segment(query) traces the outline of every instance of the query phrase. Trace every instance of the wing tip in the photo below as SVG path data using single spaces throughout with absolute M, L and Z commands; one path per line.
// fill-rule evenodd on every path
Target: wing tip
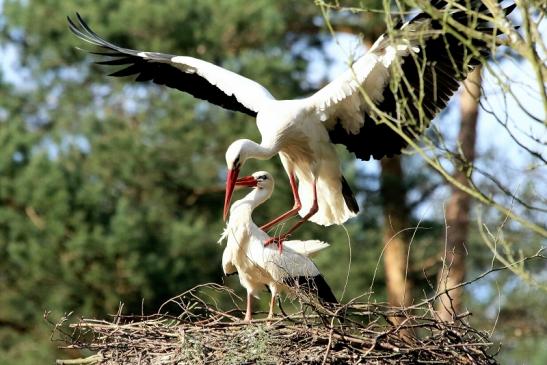
M 76 21 L 69 16 L 67 16 L 68 27 L 72 33 L 82 40 L 89 43 L 102 48 L 111 50 L 120 53 L 124 53 L 121 48 L 107 41 L 95 32 L 91 28 L 87 23 L 79 12 L 75 12 Z

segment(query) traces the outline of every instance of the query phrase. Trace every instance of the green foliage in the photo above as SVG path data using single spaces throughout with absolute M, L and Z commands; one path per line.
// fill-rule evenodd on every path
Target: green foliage
M 167 88 L 105 77 L 105 69 L 90 64 L 92 57 L 74 47 L 89 48 L 69 33 L 65 18 L 79 12 L 99 34 L 112 41 L 131 48 L 195 56 L 217 63 L 265 84 L 277 98 L 293 98 L 311 92 L 306 89 L 306 53 L 315 50 L 318 57 L 323 56 L 324 33 L 321 27 L 321 12 L 312 2 L 225 0 L 171 0 L 159 2 L 131 1 L 4 0 L 0 8 L 0 52 L 16 52 L 17 83 L 12 84 L 0 73 L 0 364 L 53 363 L 55 344 L 49 343 L 49 327 L 42 319 L 43 310 L 51 310 L 58 316 L 75 309 L 78 315 L 102 317 L 116 311 L 122 301 L 127 313 L 154 312 L 162 302 L 199 283 L 221 281 L 220 260 L 222 247 L 215 243 L 223 228 L 222 214 L 225 148 L 238 137 L 260 139 L 251 117 L 228 112 Z M 385 300 L 382 262 L 381 207 L 375 176 L 362 177 L 362 170 L 347 162 L 344 171 L 365 207 L 364 212 L 345 227 L 321 227 L 311 224 L 298 231 L 298 238 L 326 240 L 332 248 L 315 260 L 338 295 L 348 299 L 369 291 L 374 277 L 373 300 Z M 261 224 L 291 207 L 292 196 L 278 159 L 247 162 L 244 173 L 267 169 L 279 180 L 273 198 L 256 212 L 255 221 Z M 412 253 L 419 259 L 440 253 L 444 235 L 442 221 L 422 223 L 428 230 L 418 231 Z M 419 162 L 409 158 L 410 188 L 419 196 L 434 183 Z M 367 33 L 378 34 L 383 23 L 384 13 L 364 13 Z M 382 1 L 370 2 L 372 9 L 382 9 Z M 421 282 L 416 291 L 429 290 L 427 282 Z M 260 346 L 263 336 L 252 337 Z

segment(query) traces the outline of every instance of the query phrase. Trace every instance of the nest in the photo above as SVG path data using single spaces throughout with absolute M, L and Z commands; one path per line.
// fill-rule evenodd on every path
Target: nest
M 300 310 L 289 315 L 285 313 L 272 321 L 256 320 L 249 324 L 241 321 L 241 311 L 237 309 L 227 311 L 220 308 L 215 298 L 227 296 L 236 303 L 237 297 L 231 289 L 215 284 L 207 284 L 192 289 L 170 300 L 161 307 L 157 314 L 149 316 L 124 316 L 121 310 L 109 320 L 81 319 L 72 322 L 68 316 L 54 325 L 53 338 L 62 343 L 62 348 L 94 351 L 95 355 L 82 359 L 58 360 L 57 364 L 197 364 L 201 363 L 222 364 L 349 364 L 356 363 L 379 364 L 496 364 L 488 334 L 476 330 L 466 322 L 467 312 L 449 322 L 442 321 L 436 317 L 430 300 L 403 310 L 380 304 L 361 303 L 354 301 L 344 305 L 325 307 L 304 295 L 300 296 Z

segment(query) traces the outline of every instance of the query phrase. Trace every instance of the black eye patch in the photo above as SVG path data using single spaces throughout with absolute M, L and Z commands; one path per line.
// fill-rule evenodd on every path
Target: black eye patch
M 267 180 L 268 178 L 266 175 L 262 175 L 258 177 L 257 180 Z

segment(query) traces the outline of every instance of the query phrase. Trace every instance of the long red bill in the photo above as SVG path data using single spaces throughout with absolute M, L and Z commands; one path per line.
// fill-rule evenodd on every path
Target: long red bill
M 239 168 L 235 168 L 233 169 L 229 169 L 227 173 L 226 183 L 225 198 L 223 216 L 225 222 L 228 214 L 232 196 L 237 180 L 239 172 Z
M 234 184 L 237 186 L 242 186 L 253 187 L 257 186 L 258 181 L 257 180 L 255 177 L 251 176 L 247 176 L 237 179 L 236 183 Z

